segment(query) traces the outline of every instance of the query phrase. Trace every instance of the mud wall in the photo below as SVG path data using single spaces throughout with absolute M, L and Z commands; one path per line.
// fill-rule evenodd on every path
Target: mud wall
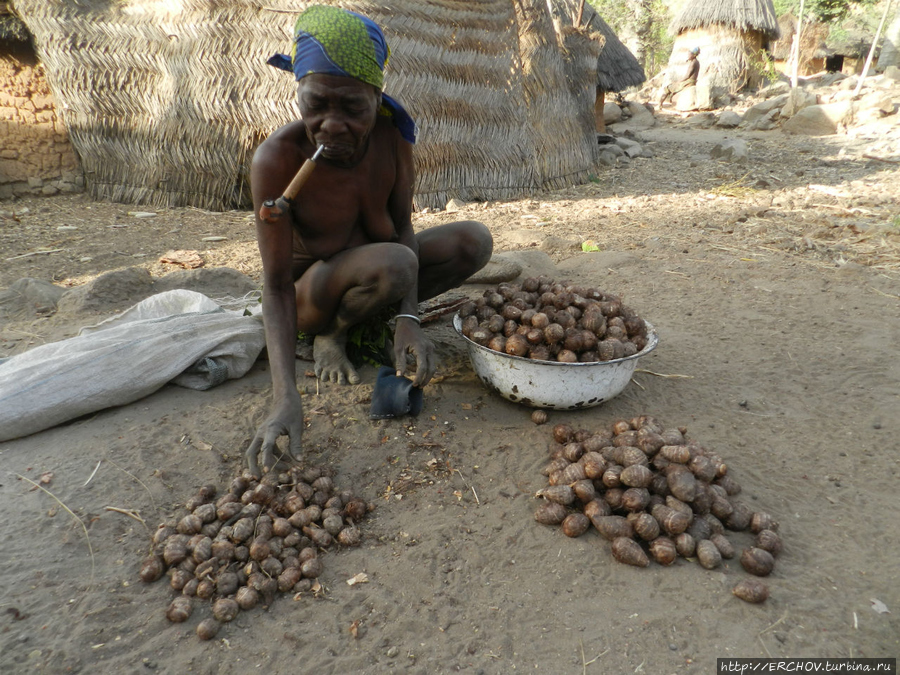
M 24 195 L 53 195 L 62 192 L 81 192 L 85 184 L 79 163 L 61 118 L 57 114 L 56 105 L 49 89 L 43 68 L 37 61 L 32 50 L 26 47 L 9 48 L 0 41 L 0 199 L 8 199 Z

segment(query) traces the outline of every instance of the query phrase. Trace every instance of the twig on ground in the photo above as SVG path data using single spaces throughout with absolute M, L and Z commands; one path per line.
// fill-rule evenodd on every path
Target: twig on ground
M 680 379 L 694 379 L 694 376 L 679 374 L 664 374 L 644 369 L 636 369 L 635 372 L 643 373 L 653 375 L 659 377 L 665 378 Z
M 94 576 L 95 564 L 94 555 L 87 528 L 83 520 L 78 516 L 63 502 L 54 494 L 36 482 L 18 473 L 12 473 L 19 478 L 27 482 L 49 495 L 52 498 L 80 524 L 85 536 L 91 562 L 91 572 L 90 585 L 92 586 L 94 582 Z
M 105 510 L 123 514 L 136 520 L 142 524 L 146 527 L 146 523 L 140 515 L 136 511 L 129 509 L 124 509 L 110 506 L 106 506 Z
M 589 661 L 585 661 L 585 654 L 584 650 L 583 641 L 580 640 L 581 654 L 583 671 L 583 675 L 586 675 L 587 670 L 587 666 L 592 664 L 600 658 L 605 655 L 610 651 L 609 648 L 598 654 L 594 658 Z
M 151 505 L 155 511 L 157 508 L 151 492 L 147 485 L 141 481 L 141 480 L 109 458 L 106 458 L 111 464 L 130 477 L 142 486 L 147 492 L 151 502 Z
M 897 295 L 884 292 L 871 286 L 867 286 L 867 288 L 874 291 L 879 294 L 889 298 L 900 299 L 900 295 Z
M 4 259 L 7 261 L 11 261 L 19 259 L 24 258 L 40 255 L 56 253 L 57 252 L 61 252 L 67 249 L 60 249 L 46 250 L 36 251 L 18 255 Z
M 94 470 L 84 484 L 83 487 L 88 485 L 91 481 L 97 472 L 102 462 L 102 459 L 97 461 L 97 463 Z
M 767 656 L 771 659 L 771 654 L 762 639 L 762 635 L 772 629 L 786 619 L 788 615 L 787 610 L 782 617 L 769 626 L 758 633 L 758 639 L 766 652 Z
M 480 501 L 476 492 L 473 486 L 469 485 L 465 478 L 459 469 L 454 468 L 453 471 L 459 474 L 467 488 L 471 490 L 475 499 L 476 504 L 480 505 Z
M 863 158 L 871 159 L 888 163 L 896 164 L 900 164 L 900 158 L 891 158 L 881 157 L 874 155 L 867 154 L 863 154 Z

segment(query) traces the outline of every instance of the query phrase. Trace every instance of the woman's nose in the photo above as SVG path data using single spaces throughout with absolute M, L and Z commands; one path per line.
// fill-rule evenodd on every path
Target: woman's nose
M 324 117 L 321 123 L 320 127 L 322 131 L 329 135 L 336 135 L 345 131 L 347 127 L 345 122 L 339 115 L 329 114 Z

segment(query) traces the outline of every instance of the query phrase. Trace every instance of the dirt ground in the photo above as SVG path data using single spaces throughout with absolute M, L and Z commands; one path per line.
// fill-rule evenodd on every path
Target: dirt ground
M 320 593 L 282 596 L 268 609 L 243 612 L 210 642 L 199 641 L 193 629 L 210 611 L 201 602 L 187 623 L 169 624 L 164 614 L 173 592 L 164 581 L 144 585 L 137 576 L 152 531 L 203 484 L 225 486 L 241 471 L 242 454 L 271 401 L 268 364 L 261 359 L 246 376 L 202 393 L 169 385 L 136 403 L 104 411 L 0 446 L 0 565 L 5 577 L 0 605 L 0 671 L 7 673 L 513 673 L 711 673 L 717 657 L 897 657 L 900 653 L 900 577 L 896 494 L 900 453 L 900 184 L 894 163 L 865 158 L 865 139 L 843 136 L 807 139 L 770 132 L 699 130 L 670 113 L 661 125 L 639 135 L 656 156 L 598 172 L 595 182 L 518 201 L 470 205 L 458 213 L 416 214 L 417 228 L 466 217 L 484 221 L 494 234 L 497 249 L 523 264 L 525 275 L 543 273 L 619 293 L 659 330 L 660 342 L 621 395 L 595 409 L 549 413 L 549 424 L 534 426 L 528 409 L 491 393 L 476 379 L 447 317 L 427 327 L 443 360 L 437 379 L 425 389 L 425 410 L 416 418 L 374 422 L 366 417 L 375 371 L 367 367 L 358 386 L 315 385 L 305 361 L 297 369 L 305 400 L 307 461 L 332 466 L 336 482 L 378 505 L 364 522 L 362 546 L 325 553 Z M 648 413 L 719 453 L 742 488 L 741 500 L 778 518 L 785 547 L 768 582 L 772 595 L 762 606 L 736 600 L 730 589 L 747 576 L 735 558 L 713 572 L 684 559 L 669 567 L 629 568 L 612 560 L 609 544 L 593 531 L 573 540 L 533 519 L 554 423 L 592 430 Z M 170 209 L 145 218 L 128 214 L 152 208 L 93 202 L 77 195 L 0 204 L 0 289 L 25 276 L 74 287 L 110 270 L 139 265 L 158 277 L 177 268 L 157 261 L 170 250 L 198 250 L 207 268 L 229 266 L 258 281 L 260 269 L 250 213 Z M 7 321 L 0 329 L 0 358 L 74 333 L 125 305 L 121 303 L 87 315 L 55 314 Z M 751 145 L 748 164 L 729 164 L 708 159 L 711 145 L 724 137 L 742 137 Z M 749 533 L 729 536 L 739 548 L 749 544 Z M 369 583 L 345 583 L 362 572 Z M 582 252 L 586 240 L 600 251 Z

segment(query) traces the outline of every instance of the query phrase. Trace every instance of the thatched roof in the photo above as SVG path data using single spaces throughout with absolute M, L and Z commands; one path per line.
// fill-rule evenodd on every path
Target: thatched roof
M 705 28 L 717 25 L 729 27 L 742 31 L 754 31 L 762 33 L 771 39 L 777 39 L 779 35 L 779 27 L 772 0 L 687 0 L 673 21 L 670 27 L 671 32 L 676 35 L 686 30 Z
M 586 2 L 582 6 L 580 0 L 555 0 L 559 21 L 571 25 L 577 22 L 579 11 L 583 9 L 580 24 L 588 30 L 603 37 L 603 46 L 597 61 L 597 85 L 605 91 L 619 92 L 631 87 L 638 86 L 647 80 L 645 71 L 631 51 L 621 42 L 616 34 L 591 5 Z
M 30 41 L 31 37 L 25 24 L 12 10 L 8 2 L 0 0 L 0 41 L 7 41 L 13 43 L 25 43 Z
M 291 0 L 180 0 L 177 4 L 160 0 L 15 0 L 15 7 L 32 32 L 51 87 L 83 167 L 89 192 L 96 198 L 161 205 L 192 205 L 216 210 L 246 205 L 247 167 L 255 147 L 273 130 L 297 117 L 294 78 L 265 64 L 271 53 L 289 50 L 293 19 L 308 3 Z M 593 118 L 594 86 L 600 43 L 587 29 L 556 30 L 546 0 L 489 0 L 475 4 L 448 0 L 401 0 L 386 4 L 364 0 L 339 4 L 369 16 L 381 24 L 393 51 L 384 90 L 404 103 L 418 122 L 416 206 L 439 207 L 453 196 L 465 200 L 514 198 L 543 187 L 555 188 L 587 180 L 594 167 L 597 149 Z
M 872 45 L 874 34 L 861 29 L 852 28 L 845 31 L 841 34 L 833 38 L 827 39 L 825 48 L 829 54 L 839 54 L 847 57 L 862 58 L 867 57 Z M 875 57 L 879 55 L 882 43 L 876 46 Z

